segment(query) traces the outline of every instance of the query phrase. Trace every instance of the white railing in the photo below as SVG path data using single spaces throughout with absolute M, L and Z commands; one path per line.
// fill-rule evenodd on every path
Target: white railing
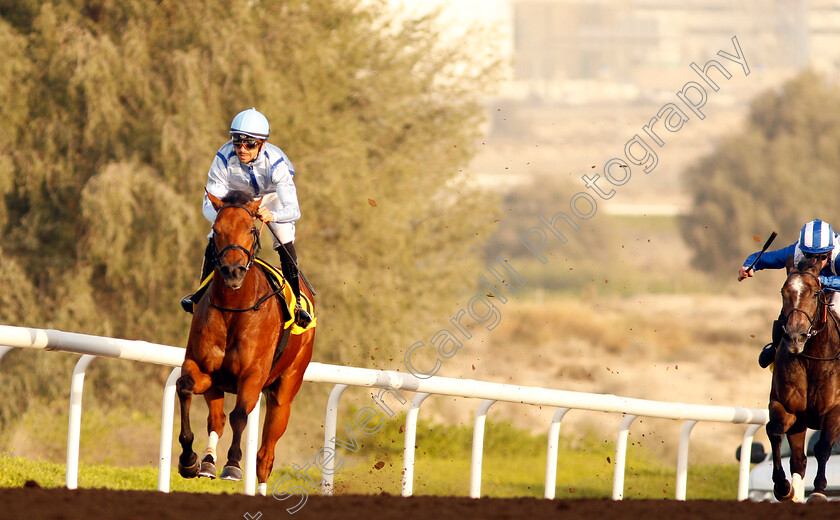
M 412 391 L 416 393 L 406 416 L 402 494 L 409 497 L 413 492 L 414 452 L 417 418 L 422 402 L 431 394 L 482 399 L 475 416 L 470 486 L 470 497 L 480 497 L 485 415 L 495 401 L 554 407 L 558 408 L 549 427 L 546 463 L 545 498 L 554 498 L 560 423 L 568 409 L 575 409 L 625 414 L 617 436 L 612 498 L 618 500 L 623 498 L 627 438 L 630 426 L 637 417 L 661 418 L 686 421 L 679 439 L 675 499 L 686 499 L 686 488 L 690 431 L 698 421 L 741 424 L 749 424 L 743 436 L 739 472 L 738 500 L 747 499 L 750 452 L 754 433 L 769 419 L 766 409 L 685 404 L 488 382 L 435 376 L 421 379 L 407 373 L 330 365 L 312 362 L 305 373 L 304 381 L 335 384 L 327 405 L 324 448 L 335 449 L 336 426 L 340 396 L 348 386 Z M 140 341 L 132 341 L 51 330 L 35 329 L 0 325 L 0 346 L 0 358 L 11 348 L 26 348 L 70 352 L 83 354 L 74 371 L 71 390 L 66 484 L 71 490 L 77 486 L 82 387 L 86 368 L 95 355 L 179 367 L 183 362 L 184 349 Z M 161 434 L 158 490 L 169 491 L 175 390 L 174 386 L 181 368 L 174 368 L 164 388 Z M 247 421 L 244 462 L 244 492 L 253 496 L 256 486 L 256 453 L 260 402 Z M 332 494 L 335 458 L 325 464 L 323 476 L 325 494 Z

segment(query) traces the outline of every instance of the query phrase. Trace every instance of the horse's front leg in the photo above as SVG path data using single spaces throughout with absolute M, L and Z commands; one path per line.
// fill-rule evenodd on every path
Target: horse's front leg
M 774 495 L 778 501 L 787 501 L 793 499 L 793 490 L 790 484 L 787 480 L 781 460 L 781 445 L 784 434 L 789 429 L 793 422 L 794 417 L 786 412 L 784 408 L 779 402 L 771 400 L 769 407 L 770 415 L 770 420 L 766 426 L 766 430 L 771 447 L 773 465 L 772 478 L 774 485 Z
M 805 439 L 806 431 L 804 427 L 800 428 L 795 426 L 789 430 L 787 436 L 791 451 L 790 463 L 792 500 L 796 502 L 800 502 L 804 501 L 804 479 L 807 463 L 807 456 L 805 450 Z
M 817 473 L 814 482 L 814 490 L 807 501 L 823 502 L 828 500 L 824 493 L 827 483 L 825 472 L 827 462 L 831 454 L 832 447 L 840 434 L 840 415 L 836 414 L 831 414 L 822 423 L 820 438 L 814 448 L 814 454 L 817 461 Z
M 218 441 L 223 433 L 225 422 L 225 416 L 223 407 L 224 401 L 224 392 L 215 387 L 211 387 L 208 391 L 203 394 L 208 407 L 208 420 L 207 424 L 208 440 L 208 446 L 201 461 L 200 470 L 197 476 L 216 479 L 216 472 L 215 463 L 217 459 L 217 454 L 216 450 Z
M 231 445 L 228 452 L 228 459 L 222 471 L 220 479 L 240 481 L 243 475 L 239 464 L 242 458 L 241 441 L 242 434 L 247 424 L 248 416 L 255 407 L 266 378 L 261 370 L 254 368 L 250 368 L 241 374 L 237 381 L 237 400 L 234 408 L 229 415 L 232 432 Z
M 197 364 L 191 360 L 185 360 L 183 365 L 181 374 L 176 383 L 176 389 L 179 399 L 180 407 L 181 425 L 179 439 L 182 448 L 182 452 L 179 458 L 178 470 L 183 478 L 193 478 L 197 476 L 199 469 L 198 457 L 193 450 L 194 435 L 191 429 L 189 413 L 192 395 L 202 393 L 207 390 L 211 383 L 209 375 L 202 373 Z

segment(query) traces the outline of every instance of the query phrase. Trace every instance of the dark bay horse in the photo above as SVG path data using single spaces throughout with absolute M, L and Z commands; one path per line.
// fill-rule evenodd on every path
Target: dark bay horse
M 824 491 L 827 485 L 825 470 L 832 446 L 840 434 L 840 329 L 829 302 L 834 293 L 824 294 L 819 278 L 820 262 L 813 258 L 801 260 L 794 270 L 792 257 L 788 257 L 787 266 L 788 276 L 782 289 L 784 334 L 776 353 L 769 404 L 769 420 L 766 429 L 772 447 L 774 494 L 778 500 L 801 500 L 804 496 L 804 477 L 807 459 L 804 448 L 806 428 L 821 430 L 821 436 L 814 449 L 818 465 L 813 491 L 808 500 L 826 501 Z M 783 434 L 787 434 L 792 453 L 790 465 L 792 484 L 786 478 L 781 462 L 780 450 Z
M 266 397 L 267 407 L 257 465 L 259 492 L 264 495 L 274 460 L 275 445 L 287 428 L 291 404 L 301 385 L 305 371 L 311 359 L 314 337 L 314 328 L 290 336 L 285 351 L 272 368 L 275 349 L 284 330 L 283 312 L 277 297 L 268 297 L 273 291 L 265 273 L 253 264 L 259 248 L 259 233 L 255 227 L 256 213 L 261 201 L 241 192 L 233 192 L 221 200 L 208 194 L 218 214 L 212 228 L 216 251 L 213 280 L 195 309 L 180 378 L 176 384 L 181 414 L 179 473 L 186 478 L 201 476 L 215 478 L 216 444 L 223 431 L 225 420 L 223 405 L 225 392 L 237 394 L 236 403 L 229 416 L 233 436 L 221 479 L 241 480 L 241 439 L 248 415 L 254 408 L 262 391 Z M 209 409 L 207 426 L 210 439 L 203 458 L 200 462 L 192 447 L 194 436 L 190 426 L 189 412 L 192 394 L 203 394 Z M 312 296 L 303 283 L 301 288 L 311 300 Z

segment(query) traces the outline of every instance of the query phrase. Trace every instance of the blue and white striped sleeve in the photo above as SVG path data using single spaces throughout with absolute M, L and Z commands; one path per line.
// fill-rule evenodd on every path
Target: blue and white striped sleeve
M 786 266 L 787 257 L 795 255 L 796 243 L 781 249 L 774 251 L 769 251 L 764 253 L 753 268 L 755 271 L 766 269 L 780 269 Z M 759 254 L 759 252 L 755 252 L 746 259 L 743 265 L 745 267 L 749 266 Z

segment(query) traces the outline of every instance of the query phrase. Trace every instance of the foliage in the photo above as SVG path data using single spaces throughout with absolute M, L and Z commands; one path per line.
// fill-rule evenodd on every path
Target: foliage
M 393 12 L 387 1 L 316 0 L 258 1 L 241 10 L 221 0 L 99 2 L 86 0 L 54 0 L 42 2 L 0 2 L 0 41 L 4 48 L 0 92 L 6 102 L 0 107 L 0 225 L 5 233 L 0 280 L 13 290 L 0 296 L 3 323 L 53 328 L 178 345 L 185 340 L 190 320 L 178 308 L 179 297 L 194 288 L 208 226 L 199 211 L 207 169 L 217 148 L 226 140 L 229 121 L 236 112 L 254 105 L 272 122 L 272 138 L 293 160 L 302 212 L 297 241 L 302 267 L 317 289 L 319 326 L 315 360 L 347 363 L 368 361 L 372 350 L 408 343 L 442 306 L 450 305 L 473 279 L 463 273 L 478 266 L 476 248 L 491 224 L 485 210 L 493 201 L 468 186 L 458 172 L 471 156 L 482 115 L 478 97 L 495 85 L 500 69 L 493 51 L 473 32 L 455 41 L 443 39 L 434 14 L 408 17 Z M 155 367 L 136 367 L 120 372 L 95 371 L 100 382 L 123 380 L 125 389 L 159 374 Z M 448 288 L 433 299 L 422 297 L 431 283 Z M 19 377 L 26 368 L 11 358 L 2 363 Z M 265 248 L 267 260 L 277 262 L 275 255 Z
M 806 71 L 786 83 L 779 89 L 763 93 L 753 101 L 743 129 L 739 132 L 722 139 L 714 151 L 688 170 L 686 179 L 693 198 L 692 209 L 682 222 L 682 231 L 686 241 L 694 250 L 693 265 L 706 271 L 733 272 L 750 253 L 757 250 L 773 229 L 779 232 L 779 238 L 772 248 L 787 246 L 797 239 L 799 230 L 804 223 L 817 217 L 832 223 L 838 215 L 835 198 L 840 186 L 836 168 L 840 155 L 840 89 L 832 82 L 812 71 Z M 752 238 L 761 237 L 758 243 Z

